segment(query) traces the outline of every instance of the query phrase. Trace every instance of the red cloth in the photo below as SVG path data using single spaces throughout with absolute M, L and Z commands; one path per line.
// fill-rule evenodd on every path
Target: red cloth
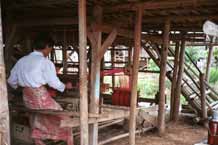
M 110 70 L 105 70 L 101 71 L 101 76 L 111 75 L 117 73 L 125 72 L 125 70 L 123 69 L 112 69 Z
M 62 128 L 60 127 L 60 123 L 61 119 L 66 118 L 68 117 L 63 116 L 45 115 L 43 114 L 36 114 L 32 115 L 30 120 L 31 123 L 32 133 L 31 135 L 35 140 L 36 145 L 43 145 L 43 142 L 39 140 L 49 139 L 58 140 L 63 140 L 67 141 L 67 145 L 73 145 L 72 133 L 72 129 L 70 128 Z M 32 109 L 46 109 L 59 110 L 63 110 L 61 106 L 50 96 L 46 88 L 42 86 L 43 87 L 35 88 L 24 88 L 23 92 L 23 96 L 24 102 L 26 107 Z

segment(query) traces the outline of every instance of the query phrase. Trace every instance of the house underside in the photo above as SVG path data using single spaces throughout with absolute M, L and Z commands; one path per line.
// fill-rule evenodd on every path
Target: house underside
M 129 131 L 119 136 L 116 139 L 129 136 L 129 144 L 135 145 L 135 134 L 140 132 L 137 128 L 136 119 L 141 109 L 137 102 L 157 103 L 156 105 L 143 109 L 143 114 L 156 113 L 157 122 L 155 126 L 161 135 L 165 133 L 166 115 L 165 92 L 167 79 L 171 80 L 171 86 L 169 120 L 176 122 L 179 116 L 180 94 L 182 94 L 195 113 L 204 121 L 211 112 L 218 107 L 218 92 L 209 85 L 208 80 L 210 70 L 212 54 L 214 46 L 218 46 L 216 37 L 207 36 L 202 29 L 204 22 L 208 20 L 218 23 L 218 0 L 212 0 L 103 0 L 99 1 L 95 0 L 81 0 L 77 1 L 69 0 L 62 0 L 58 1 L 52 0 L 1 0 L 1 15 L 2 19 L 1 23 L 0 52 L 0 96 L 0 143 L 6 145 L 10 145 L 9 136 L 9 114 L 13 123 L 13 115 L 29 113 L 36 113 L 57 115 L 62 114 L 72 117 L 71 120 L 63 120 L 61 125 L 79 129 L 80 139 L 80 145 L 89 145 L 106 144 L 108 140 L 98 141 L 98 130 L 127 119 L 129 122 Z M 65 111 L 57 112 L 49 110 L 42 111 L 36 110 L 29 110 L 21 105 L 22 99 L 13 99 L 22 97 L 22 92 L 12 90 L 7 88 L 6 78 L 10 75 L 10 71 L 16 62 L 23 56 L 33 51 L 32 45 L 34 36 L 40 32 L 46 32 L 51 33 L 56 43 L 55 47 L 49 57 L 60 70 L 59 76 L 62 81 L 71 81 L 74 86 L 73 90 L 57 95 L 57 101 L 65 107 Z M 159 89 L 156 96 L 152 99 L 140 97 L 137 87 L 138 77 L 138 73 L 159 73 Z M 202 46 L 208 49 L 207 69 L 204 73 L 184 50 L 189 46 Z M 147 62 L 152 59 L 159 69 L 158 71 L 150 70 Z M 110 76 L 111 84 L 106 84 L 103 78 L 107 76 Z M 155 127 L 153 125 L 142 128 L 146 131 Z M 112 92 L 110 95 L 103 93 L 108 90 Z M 120 85 L 116 86 L 119 80 Z M 188 59 L 190 63 L 186 63 Z M 9 97 L 13 97 L 12 101 Z

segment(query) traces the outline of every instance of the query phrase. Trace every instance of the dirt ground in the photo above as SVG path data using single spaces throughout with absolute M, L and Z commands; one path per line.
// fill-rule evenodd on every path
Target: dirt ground
M 194 124 L 190 118 L 182 117 L 184 118 L 180 118 L 179 122 L 175 124 L 169 123 L 166 128 L 166 134 L 162 137 L 160 137 L 158 136 L 156 131 L 150 132 L 148 132 L 140 136 L 137 136 L 136 139 L 136 145 L 193 145 L 193 144 L 201 142 L 203 140 L 207 139 L 207 129 L 204 128 L 198 125 Z M 106 145 L 128 145 L 128 138 L 125 138 L 109 144 Z

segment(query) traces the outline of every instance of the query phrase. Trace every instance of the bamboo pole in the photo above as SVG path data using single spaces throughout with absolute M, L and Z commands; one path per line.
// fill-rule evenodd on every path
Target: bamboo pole
M 79 20 L 79 51 L 80 51 L 79 55 L 79 59 L 80 63 L 79 62 L 80 78 L 80 125 L 81 123 L 80 130 L 81 133 L 80 138 L 80 145 L 89 145 L 88 134 L 88 100 L 87 75 L 87 54 L 86 50 L 87 42 L 87 34 L 86 15 L 86 0 L 79 0 L 78 8 Z
M 162 135 L 165 131 L 165 91 L 166 87 L 165 85 L 166 71 L 167 59 L 169 43 L 170 24 L 170 20 L 168 18 L 165 22 L 164 31 L 163 40 L 164 44 L 163 45 L 163 49 L 161 51 L 161 61 L 160 70 L 159 87 L 160 91 L 159 100 L 158 121 L 158 129 L 159 135 Z
M 3 145 L 10 145 L 10 137 L 9 120 L 9 111 L 8 107 L 7 90 L 6 83 L 5 66 L 4 62 L 3 41 L 3 35 L 2 24 L 1 5 L 1 1 L 0 3 L 0 101 L 0 136 L 1 140 L 0 144 Z
M 201 100 L 201 104 L 202 116 L 201 116 L 205 127 L 207 127 L 207 115 L 206 100 L 206 94 L 205 93 L 206 89 L 204 81 L 205 79 L 205 74 L 201 73 L 200 76 L 200 86 Z
M 179 67 L 177 79 L 175 92 L 174 96 L 175 94 L 174 100 L 175 98 L 174 103 L 174 109 L 173 120 L 174 122 L 178 121 L 179 117 L 179 109 L 180 103 L 181 87 L 182 80 L 184 69 L 184 64 L 185 58 L 184 60 L 185 52 L 185 40 L 183 39 L 181 43 L 181 46 L 179 60 Z
M 211 62 L 213 55 L 213 47 L 212 42 L 210 42 L 209 49 L 208 57 L 207 60 L 206 73 L 205 79 L 208 83 L 210 75 Z
M 134 48 L 133 65 L 132 81 L 131 90 L 131 97 L 130 116 L 129 133 L 129 144 L 131 145 L 135 145 L 135 140 L 136 122 L 136 114 L 137 96 L 137 84 L 138 78 L 139 60 L 139 56 L 141 48 L 141 31 L 142 23 L 143 11 L 142 7 L 139 7 L 136 13 L 136 20 L 135 29 L 134 40 L 135 44 Z
M 175 93 L 176 83 L 178 71 L 179 57 L 180 42 L 178 41 L 176 41 L 175 51 L 174 62 L 173 76 L 171 88 L 171 95 L 170 110 L 170 119 L 171 121 L 173 117 L 174 107 L 173 108 Z
M 99 52 L 101 48 L 102 36 L 102 35 L 101 31 L 95 29 L 92 31 L 94 31 L 92 36 L 95 38 L 92 38 L 96 41 L 92 42 L 94 41 L 91 42 L 92 47 L 91 66 L 91 80 L 90 101 L 90 105 L 89 107 L 90 113 L 94 113 L 98 114 L 99 112 L 99 107 L 100 89 L 100 76 L 101 62 L 101 58 L 99 58 Z M 90 131 L 89 136 L 89 144 L 92 145 L 97 145 L 98 143 L 98 122 L 95 122 L 89 126 Z M 102 21 L 102 7 L 98 5 L 96 5 L 94 9 L 93 16 L 95 19 L 94 25 L 101 25 Z

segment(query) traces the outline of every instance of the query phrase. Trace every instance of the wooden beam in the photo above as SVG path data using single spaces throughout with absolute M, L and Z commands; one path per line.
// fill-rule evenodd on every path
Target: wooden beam
M 106 39 L 102 45 L 100 50 L 99 51 L 99 56 L 97 56 L 101 59 L 102 59 L 109 46 L 111 46 L 115 39 L 117 35 L 117 31 L 115 28 L 109 35 Z
M 201 100 L 201 107 L 202 115 L 201 113 L 202 117 L 201 115 L 205 128 L 206 127 L 208 126 L 207 121 L 207 115 L 206 100 L 206 95 L 205 90 L 206 92 L 206 87 L 204 82 L 205 80 L 205 74 L 202 74 L 201 72 L 200 77 L 200 86 Z
M 210 74 L 211 62 L 213 55 L 213 48 L 212 41 L 209 46 L 209 50 L 208 48 L 209 51 L 207 59 L 206 73 L 205 80 L 208 81 L 209 81 Z
M 1 1 L 0 3 L 0 101 L 0 136 L 1 140 L 0 144 L 5 145 L 10 145 L 10 135 L 9 118 L 8 100 L 7 91 L 6 79 L 5 70 L 4 58 L 3 43 L 3 36 L 2 23 L 1 6 Z
M 176 23 L 183 22 L 189 20 L 193 22 L 194 24 L 194 21 L 200 21 L 209 20 L 207 19 L 212 20 L 218 20 L 218 16 L 216 15 L 194 15 L 186 16 L 182 16 L 168 15 L 170 16 L 154 17 L 149 17 L 142 22 L 145 23 L 149 23 L 154 22 L 152 23 L 159 22 L 163 22 L 164 19 L 169 18 L 174 22 L 178 22 Z
M 107 144 L 111 142 L 113 142 L 122 138 L 128 137 L 130 134 L 128 133 L 123 133 L 125 134 L 121 134 L 110 138 L 100 142 L 99 145 L 103 145 Z M 136 132 L 136 134 L 141 133 L 143 133 L 150 130 L 154 129 L 154 127 L 146 127 L 148 128 L 144 128 L 136 130 L 135 134 Z
M 137 96 L 137 85 L 138 79 L 139 61 L 139 56 L 141 48 L 141 34 L 143 11 L 142 7 L 139 7 L 136 13 L 136 21 L 135 25 L 134 40 L 135 44 L 134 47 L 133 64 L 132 79 L 131 92 L 130 115 L 129 133 L 129 144 L 131 145 L 135 145 L 135 140 L 136 122 L 136 114 Z
M 165 91 L 166 87 L 165 84 L 166 72 L 167 58 L 169 45 L 170 37 L 169 39 L 170 27 L 170 21 L 168 18 L 165 22 L 164 32 L 163 39 L 163 49 L 161 51 L 161 58 L 160 63 L 161 61 L 160 68 L 159 86 L 160 93 L 159 97 L 159 101 L 158 120 L 158 131 L 160 135 L 164 134 L 165 132 Z
M 80 91 L 80 125 L 81 123 L 80 130 L 81 133 L 80 138 L 80 144 L 83 145 L 89 145 L 89 141 L 88 139 L 89 135 L 88 130 L 88 98 L 87 77 L 87 48 L 86 50 L 87 44 L 87 33 L 86 14 L 86 0 L 79 0 L 78 3 L 79 24 L 79 51 L 80 51 L 79 55 L 79 59 L 80 63 L 79 62 L 80 80 L 79 79 L 80 85 L 79 87 Z
M 183 39 L 181 43 L 181 46 L 179 60 L 179 67 L 177 79 L 175 91 L 174 104 L 174 112 L 172 120 L 175 122 L 178 121 L 179 117 L 179 109 L 180 103 L 181 87 L 182 80 L 184 69 L 184 64 L 185 58 L 184 60 L 185 52 L 185 40 Z
M 176 83 L 178 72 L 179 59 L 180 41 L 177 41 L 176 44 L 175 49 L 174 64 L 173 73 L 173 77 L 171 87 L 171 95 L 170 110 L 170 120 L 174 119 L 173 118 L 174 106 L 173 108 L 174 104 L 175 96 Z
M 25 27 L 42 26 L 48 26 L 63 25 L 71 25 L 76 24 L 74 25 L 78 24 L 78 20 L 74 18 L 48 18 L 44 19 L 38 20 L 33 19 L 27 20 L 23 20 L 16 23 L 18 27 L 19 26 L 20 28 L 20 26 Z
M 193 8 L 201 6 L 207 6 L 214 5 L 214 2 L 216 1 L 200 0 L 184 0 L 174 1 L 166 0 L 164 1 L 156 1 L 140 2 L 130 3 L 117 5 L 115 6 L 110 6 L 110 8 L 108 8 L 107 7 L 106 12 L 110 13 L 113 12 L 130 11 L 136 11 L 138 5 L 142 5 L 143 7 L 143 9 L 148 10 L 166 9 L 177 8 L 184 8 L 188 7 Z

